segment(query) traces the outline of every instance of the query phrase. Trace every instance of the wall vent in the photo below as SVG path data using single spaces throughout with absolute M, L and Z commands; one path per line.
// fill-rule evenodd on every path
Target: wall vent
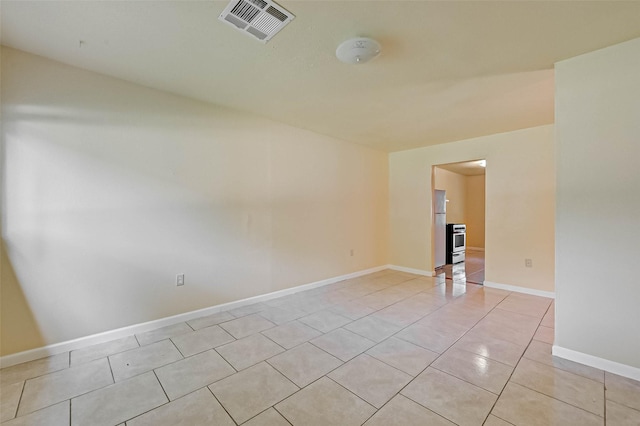
M 260 41 L 266 43 L 295 17 L 295 16 L 274 2 L 269 0 L 231 0 L 219 17 L 219 20 L 226 23 Z

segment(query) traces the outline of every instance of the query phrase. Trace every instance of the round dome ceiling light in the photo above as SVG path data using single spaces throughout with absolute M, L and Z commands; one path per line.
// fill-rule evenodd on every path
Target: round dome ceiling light
M 377 56 L 380 52 L 380 44 L 371 38 L 359 37 L 357 38 L 350 39 L 341 43 L 336 50 L 336 56 L 341 62 L 352 64 L 359 64 L 367 62 Z

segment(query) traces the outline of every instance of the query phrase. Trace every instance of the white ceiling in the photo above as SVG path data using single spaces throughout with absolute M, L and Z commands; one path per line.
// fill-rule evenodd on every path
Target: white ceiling
M 476 160 L 474 161 L 461 162 L 455 163 L 442 164 L 435 166 L 438 168 L 444 169 L 454 173 L 460 174 L 468 176 L 486 175 L 486 162 L 483 162 L 483 160 Z M 481 165 L 485 163 L 485 166 Z
M 2 0 L 2 41 L 5 45 L 158 89 L 260 115 L 298 127 L 391 152 L 539 125 L 553 123 L 554 62 L 640 36 L 640 1 L 306 1 L 282 0 L 278 2 L 297 17 L 265 46 L 217 20 L 227 2 L 211 1 L 58 1 Z M 333 54 L 339 43 L 353 36 L 372 36 L 382 44 L 382 55 L 366 64 L 349 66 L 338 61 Z

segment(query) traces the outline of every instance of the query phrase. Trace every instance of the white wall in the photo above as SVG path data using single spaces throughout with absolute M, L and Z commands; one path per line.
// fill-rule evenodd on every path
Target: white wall
M 61 64 L 15 50 L 2 49 L 2 99 L 4 162 L 3 236 L 7 256 L 3 256 L 2 309 L 2 355 L 269 292 L 386 264 L 388 240 L 388 154 L 266 120 L 182 98 Z M 185 273 L 186 286 L 175 287 L 175 274 Z
M 518 286 L 546 292 L 554 292 L 554 241 L 555 175 L 553 125 L 544 126 L 400 152 L 391 153 L 389 157 L 390 201 L 390 260 L 392 264 L 425 271 L 433 271 L 431 247 L 431 169 L 433 165 L 467 161 L 482 158 L 487 160 L 486 181 L 486 221 L 485 230 L 486 280 L 494 283 Z M 533 259 L 533 268 L 525 268 L 524 258 Z
M 557 207 L 556 214 L 556 346 L 640 369 L 640 285 L 637 272 L 640 233 L 640 38 L 628 42 L 560 62 L 556 66 Z M 640 370 L 636 370 L 636 378 L 640 378 Z

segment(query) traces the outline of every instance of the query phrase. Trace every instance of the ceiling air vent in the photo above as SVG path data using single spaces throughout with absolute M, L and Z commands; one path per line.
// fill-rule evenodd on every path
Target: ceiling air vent
M 264 43 L 268 41 L 286 25 L 295 18 L 295 16 L 274 2 L 269 0 L 231 0 L 219 17 L 220 20 L 246 33 Z

